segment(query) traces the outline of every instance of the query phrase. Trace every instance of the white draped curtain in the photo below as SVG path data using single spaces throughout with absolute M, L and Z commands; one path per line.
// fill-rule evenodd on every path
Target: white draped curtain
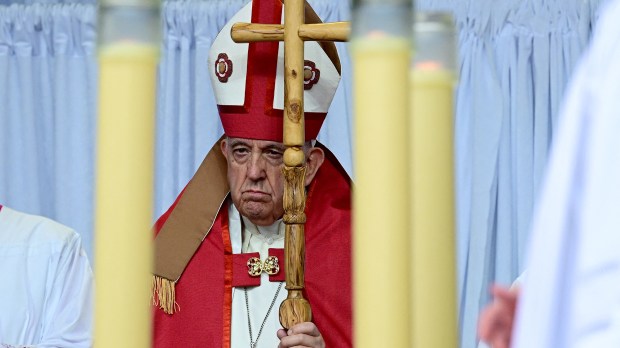
M 94 59 L 96 7 L 88 4 L 59 4 L 47 3 L 0 5 L 0 203 L 25 212 L 47 216 L 68 225 L 81 233 L 85 248 L 90 255 L 92 249 L 93 165 L 93 145 L 95 118 L 96 88 L 96 67 Z
M 489 287 L 494 281 L 508 286 L 522 271 L 532 215 L 547 162 L 548 150 L 558 123 L 558 109 L 568 81 L 581 53 L 587 46 L 599 4 L 599 0 L 421 0 L 417 7 L 428 10 L 447 10 L 453 13 L 459 33 L 460 81 L 457 92 L 455 121 L 457 184 L 459 292 L 460 306 L 461 344 L 463 348 L 475 347 L 478 313 L 489 300 Z
M 488 287 L 491 282 L 510 283 L 521 271 L 532 213 L 551 141 L 558 122 L 557 111 L 572 70 L 587 44 L 600 0 L 418 0 L 417 8 L 448 10 L 454 14 L 459 34 L 460 74 L 455 115 L 457 167 L 459 289 L 462 348 L 476 346 L 475 330 L 478 312 L 488 299 Z M 95 32 L 96 4 L 95 0 L 69 1 L 0 0 L 0 204 L 53 218 L 76 229 L 82 235 L 87 252 L 92 256 L 93 184 L 96 90 Z M 155 215 L 161 214 L 168 207 L 192 175 L 206 152 L 222 133 L 207 72 L 207 54 L 211 43 L 224 23 L 249 0 L 170 1 L 162 4 L 163 42 L 159 72 L 156 158 Z M 350 62 L 345 44 L 338 44 L 343 68 L 343 79 L 319 139 L 333 150 L 347 171 L 352 174 L 351 124 L 352 120 Z M 350 20 L 350 0 L 311 0 L 311 4 L 325 21 Z

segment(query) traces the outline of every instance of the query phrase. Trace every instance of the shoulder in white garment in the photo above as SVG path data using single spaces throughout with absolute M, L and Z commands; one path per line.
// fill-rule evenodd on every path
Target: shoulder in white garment
M 93 276 L 87 256 L 82 248 L 79 234 L 67 227 L 44 217 L 22 213 L 3 206 L 0 211 L 0 271 L 7 286 L 0 287 L 0 347 L 26 347 L 31 346 L 42 347 L 91 347 L 92 304 Z

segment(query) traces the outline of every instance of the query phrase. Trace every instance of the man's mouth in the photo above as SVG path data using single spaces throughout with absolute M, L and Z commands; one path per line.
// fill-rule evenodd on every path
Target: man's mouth
M 260 201 L 264 201 L 270 195 L 267 193 L 262 191 L 252 190 L 247 190 L 242 193 L 242 196 L 247 200 Z

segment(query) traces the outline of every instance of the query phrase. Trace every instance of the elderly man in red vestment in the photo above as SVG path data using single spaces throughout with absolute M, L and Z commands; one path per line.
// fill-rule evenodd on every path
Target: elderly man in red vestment
M 278 317 L 279 304 L 286 298 L 284 283 L 283 164 L 282 123 L 283 91 L 283 48 L 281 43 L 266 42 L 245 44 L 232 43 L 229 30 L 234 22 L 282 23 L 282 3 L 278 0 L 254 0 L 233 17 L 216 38 L 210 51 L 209 68 L 225 136 L 211 149 L 195 175 L 173 205 L 156 223 L 156 254 L 154 280 L 154 301 L 157 306 L 154 317 L 154 346 L 159 347 L 352 347 L 350 199 L 350 179 L 330 151 L 313 140 L 306 143 L 304 149 L 307 160 L 306 187 L 307 191 L 306 226 L 305 296 L 312 306 L 313 322 L 298 324 L 286 331 L 281 328 Z M 304 87 L 306 139 L 316 139 L 340 79 L 340 65 L 334 44 L 308 42 L 305 49 Z M 307 6 L 306 23 L 316 22 L 319 18 Z

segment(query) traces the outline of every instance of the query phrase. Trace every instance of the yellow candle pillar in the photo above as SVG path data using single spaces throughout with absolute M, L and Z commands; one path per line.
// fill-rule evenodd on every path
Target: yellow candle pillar
M 353 236 L 354 302 L 354 338 L 356 347 L 410 347 L 409 298 L 410 294 L 409 213 L 408 151 L 409 147 L 407 139 L 409 110 L 408 76 L 411 46 L 409 36 L 410 3 L 403 5 L 386 5 L 379 3 L 359 8 L 353 23 L 354 36 L 350 46 L 352 57 L 354 84 L 355 146 L 355 170 Z M 401 32 L 396 35 L 390 29 L 389 21 L 402 21 Z M 368 31 L 361 27 L 380 17 L 385 21 L 375 28 L 371 24 Z M 381 24 L 386 25 L 386 30 L 381 29 Z
M 412 234 L 411 239 L 412 261 L 412 347 L 458 348 L 455 240 L 453 128 L 453 94 L 455 78 L 451 62 L 455 52 L 445 48 L 451 48 L 452 40 L 450 22 L 445 23 L 445 16 L 429 16 L 418 13 L 416 27 L 416 55 L 411 73 L 411 110 L 410 137 L 411 191 L 412 207 L 411 214 Z M 447 31 L 447 38 L 441 37 Z
M 96 281 L 94 346 L 99 348 L 114 347 L 151 347 L 151 324 L 150 287 L 152 264 L 152 222 L 154 135 L 156 80 L 156 68 L 158 57 L 158 45 L 134 39 L 120 39 L 113 35 L 111 42 L 102 42 L 99 51 L 99 104 L 96 171 L 95 260 L 95 275 Z M 102 26 L 113 25 L 112 34 L 127 35 L 128 21 L 144 25 L 140 20 L 143 9 L 133 7 L 126 11 L 116 8 L 115 20 L 103 17 Z M 104 28 L 100 35 L 111 34 Z

